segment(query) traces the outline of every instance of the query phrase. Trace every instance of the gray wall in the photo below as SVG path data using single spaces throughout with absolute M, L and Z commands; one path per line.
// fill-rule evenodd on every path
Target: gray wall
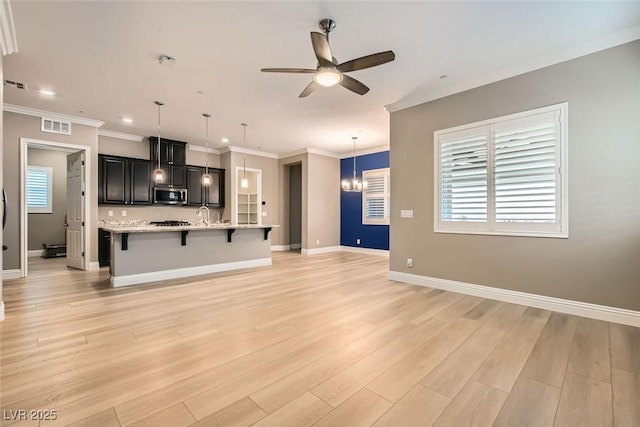
M 66 181 L 67 153 L 65 152 L 34 148 L 28 148 L 27 155 L 28 165 L 35 166 L 45 166 L 52 167 L 52 213 L 28 213 L 28 250 L 37 250 L 42 249 L 42 244 L 61 244 L 65 243 L 65 229 L 64 224 L 67 211 L 66 200 Z
M 301 244 L 302 240 L 301 239 L 302 230 L 301 226 L 302 216 L 302 164 L 297 164 L 289 167 L 289 191 L 288 195 L 289 201 L 288 215 L 289 231 L 288 244 Z
M 640 310 L 640 153 L 640 40 L 397 112 L 391 113 L 391 145 L 392 201 L 390 270 L 446 279 L 629 309 Z M 569 239 L 535 238 L 449 234 L 435 234 L 433 230 L 434 208 L 433 131 L 567 101 L 569 112 Z M 400 219 L 400 209 L 414 209 L 414 219 Z M 405 268 L 407 257 L 414 258 L 414 269 Z
M 308 154 L 307 183 L 308 202 L 307 215 L 307 249 L 336 246 L 340 244 L 340 160 L 336 158 L 323 156 L 315 154 Z
M 45 132 L 41 132 L 41 118 L 3 111 L 4 122 L 3 133 L 3 176 L 5 188 L 9 202 L 7 221 L 3 236 L 4 242 L 9 248 L 3 255 L 3 270 L 20 269 L 20 220 L 19 216 L 20 184 L 20 137 L 47 141 L 58 142 L 89 147 L 91 151 L 91 158 L 87 159 L 91 169 L 89 179 L 90 185 L 88 193 L 90 209 L 86 216 L 88 225 L 96 224 L 98 218 L 97 197 L 97 169 L 98 141 L 97 129 L 95 127 L 73 124 L 71 128 L 72 135 L 63 135 Z M 89 227 L 90 241 L 88 243 L 89 261 L 97 263 L 97 227 Z

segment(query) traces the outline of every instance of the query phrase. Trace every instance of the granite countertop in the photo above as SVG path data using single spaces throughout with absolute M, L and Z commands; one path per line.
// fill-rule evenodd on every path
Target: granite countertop
M 137 233 L 160 232 L 191 231 L 203 231 L 221 229 L 221 230 L 234 229 L 254 229 L 277 228 L 281 225 L 261 224 L 235 224 L 223 223 L 207 225 L 200 223 L 198 224 L 175 226 L 158 226 L 146 224 L 136 225 L 118 225 L 106 224 L 101 227 L 106 231 L 114 233 Z

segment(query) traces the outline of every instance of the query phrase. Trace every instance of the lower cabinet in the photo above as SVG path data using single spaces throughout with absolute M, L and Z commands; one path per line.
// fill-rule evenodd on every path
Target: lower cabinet
M 100 267 L 110 266 L 110 247 L 111 233 L 105 231 L 101 228 L 98 228 L 98 259 Z
M 204 205 L 215 208 L 224 207 L 224 185 L 225 187 L 224 177 L 225 169 L 209 168 L 209 174 L 211 177 L 211 184 L 208 186 L 202 186 L 202 177 L 205 173 L 205 168 L 194 166 L 187 166 L 187 195 L 188 205 L 200 206 Z

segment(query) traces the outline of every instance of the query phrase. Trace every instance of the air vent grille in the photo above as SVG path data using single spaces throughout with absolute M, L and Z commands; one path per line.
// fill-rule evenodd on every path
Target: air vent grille
M 45 118 L 43 116 L 42 121 L 42 131 L 47 132 L 62 134 L 69 135 L 71 134 L 71 122 L 65 122 L 57 120 Z
M 26 90 L 27 88 L 26 84 L 19 82 L 9 80 L 5 79 L 4 81 L 4 85 L 7 86 L 12 87 L 23 90 Z

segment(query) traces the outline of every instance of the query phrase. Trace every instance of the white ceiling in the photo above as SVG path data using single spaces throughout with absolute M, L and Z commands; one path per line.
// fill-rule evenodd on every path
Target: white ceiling
M 372 2 L 354 1 L 328 2 L 282 2 L 50 1 L 15 1 L 11 3 L 19 52 L 4 58 L 4 78 L 28 84 L 27 92 L 5 86 L 5 103 L 105 121 L 103 129 L 146 136 L 156 134 L 156 99 L 166 102 L 162 112 L 162 136 L 204 145 L 204 112 L 211 113 L 210 143 L 219 148 L 221 136 L 230 137 L 231 145 L 242 146 L 242 122 L 248 122 L 247 147 L 280 154 L 308 147 L 346 154 L 352 149 L 351 135 L 359 135 L 358 149 L 389 144 L 389 114 L 384 106 L 392 110 L 432 99 L 591 52 L 640 37 L 640 2 Z M 330 38 L 333 55 L 341 62 L 380 51 L 393 50 L 397 60 L 375 68 L 349 73 L 370 87 L 370 93 L 360 97 L 341 87 L 322 88 L 307 98 L 297 98 L 312 76 L 306 75 L 260 73 L 260 67 L 291 67 L 316 68 L 309 31 L 319 31 L 318 21 L 328 16 L 338 23 Z M 174 67 L 161 66 L 157 58 L 163 53 L 178 58 Z M 58 95 L 47 99 L 37 91 L 41 88 L 53 89 Z M 135 123 L 126 126 L 121 119 L 128 115 Z

